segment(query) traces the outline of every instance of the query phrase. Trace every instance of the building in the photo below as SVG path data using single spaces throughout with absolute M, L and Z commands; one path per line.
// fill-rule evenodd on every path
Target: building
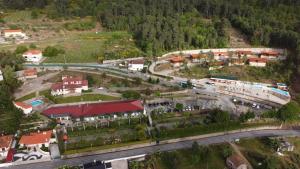
M 280 57 L 280 53 L 276 51 L 262 51 L 260 55 L 261 58 L 264 58 L 268 60 L 276 60 Z
M 129 61 L 128 65 L 128 69 L 132 71 L 139 71 L 143 70 L 144 66 L 144 60 L 140 59 L 141 60 L 133 60 Z
M 280 141 L 280 144 L 277 150 L 277 152 L 281 152 L 286 151 L 290 152 L 294 151 L 294 147 L 295 149 L 294 145 L 287 141 L 283 139 L 283 140 Z
M 3 74 L 1 70 L 0 71 L 0 81 L 3 81 L 4 77 L 3 79 Z
M 178 67 L 182 65 L 184 61 L 184 58 L 181 56 L 176 56 L 172 57 L 169 61 L 173 64 L 174 67 Z
M 233 169 L 247 169 L 247 165 L 243 159 L 239 155 L 235 154 L 233 155 L 232 155 L 226 159 L 226 163 L 228 167 L 228 168 Z
M 39 131 L 34 133 L 30 133 L 26 135 L 23 135 L 20 139 L 19 144 L 21 148 L 23 147 L 32 148 L 37 147 L 41 148 L 42 146 L 47 147 L 49 147 L 50 143 L 52 143 L 56 141 L 56 139 L 51 137 L 53 133 L 52 130 L 48 130 L 50 131 L 43 131 L 39 132 Z
M 14 102 L 15 107 L 16 107 L 22 110 L 25 115 L 27 115 L 31 113 L 33 109 L 32 106 L 23 102 Z
M 237 49 L 236 54 L 238 58 L 248 57 L 252 55 L 253 54 L 252 51 L 246 50 L 238 50 Z
M 94 121 L 104 119 L 112 119 L 120 117 L 125 117 L 129 116 L 133 117 L 138 116 L 142 114 L 145 114 L 145 109 L 140 100 L 127 100 L 125 101 L 106 102 L 92 103 L 75 105 L 59 106 L 51 107 L 47 109 L 43 112 L 44 115 L 57 120 L 62 121 L 69 120 L 82 121 Z
M 88 90 L 88 81 L 83 79 L 83 77 L 81 76 L 76 77 L 70 76 L 62 76 L 62 82 L 60 82 L 56 83 L 51 86 L 51 93 L 53 96 L 70 94 L 71 93 L 82 93 L 82 91 L 84 91 Z
M 34 67 L 34 69 L 28 69 L 24 70 L 23 74 L 25 78 L 26 79 L 30 79 L 37 78 L 37 71 Z
M 209 70 L 215 70 L 223 68 L 225 64 L 223 61 L 211 61 L 213 62 L 209 62 Z
M 5 135 L 0 136 L 0 160 L 1 160 L 5 159 L 11 146 L 13 139 L 13 135 Z
M 240 66 L 245 65 L 245 63 L 243 59 L 238 58 L 236 59 L 237 58 L 233 58 L 229 60 L 229 66 L 236 65 Z
M 21 31 L 23 30 L 19 29 L 15 29 L 17 30 L 3 30 L 3 34 L 4 38 L 22 38 L 20 39 L 26 38 L 26 34 Z
M 265 67 L 267 63 L 267 59 L 265 58 L 249 58 L 248 61 L 250 66 L 259 67 Z
M 22 54 L 24 55 L 22 55 L 26 62 L 31 62 L 38 63 L 42 60 L 43 56 L 42 55 L 42 51 L 38 50 L 29 50 L 26 52 Z
M 190 58 L 193 63 L 196 63 L 207 60 L 208 57 L 207 54 L 190 54 Z
M 228 58 L 229 58 L 229 53 L 227 52 L 213 52 L 214 59 L 217 60 L 224 60 Z

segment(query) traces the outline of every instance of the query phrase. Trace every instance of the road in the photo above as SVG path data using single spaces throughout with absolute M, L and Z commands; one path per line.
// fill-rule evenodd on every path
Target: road
M 191 147 L 193 141 L 197 141 L 199 145 L 207 145 L 220 143 L 233 141 L 237 138 L 250 138 L 270 136 L 300 136 L 300 130 L 261 130 L 259 131 L 254 131 L 242 132 L 230 134 L 211 137 L 204 138 L 195 140 L 185 141 L 179 142 L 160 145 L 157 145 L 129 150 L 116 152 L 102 154 L 87 156 L 73 158 L 67 159 L 61 159 L 52 161 L 37 163 L 7 167 L 10 169 L 51 169 L 56 168 L 63 165 L 73 165 L 71 166 L 78 165 L 84 163 L 90 162 L 96 159 L 99 160 L 109 160 L 119 158 L 152 153 L 159 151 L 169 151 L 178 149 L 187 148 Z

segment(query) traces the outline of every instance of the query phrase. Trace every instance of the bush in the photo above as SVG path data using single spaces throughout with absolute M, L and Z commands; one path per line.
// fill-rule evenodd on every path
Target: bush
M 43 52 L 43 55 L 47 57 L 53 57 L 58 55 L 59 54 L 63 54 L 66 52 L 62 49 L 61 49 L 51 46 L 49 46 L 45 48 Z
M 292 101 L 292 102 L 289 103 L 285 105 L 278 110 L 278 118 L 283 121 L 292 120 L 297 119 L 300 112 L 300 105 L 299 107 L 298 103 Z
M 141 97 L 140 93 L 136 91 L 135 91 L 130 90 L 126 91 L 122 93 L 122 97 L 128 99 L 137 99 L 141 98 Z
M 26 46 L 20 45 L 22 46 L 18 46 L 15 51 L 16 54 L 22 54 L 27 51 L 28 51 L 28 48 Z

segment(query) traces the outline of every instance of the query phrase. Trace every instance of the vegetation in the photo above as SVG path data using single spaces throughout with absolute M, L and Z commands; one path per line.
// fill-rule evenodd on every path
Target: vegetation
M 56 97 L 54 98 L 54 102 L 58 104 L 67 103 L 81 102 L 86 101 L 100 101 L 98 100 L 105 101 L 118 100 L 119 98 L 111 96 L 99 94 L 84 94 L 80 96 L 61 97 Z
M 139 92 L 133 90 L 130 90 L 126 91 L 122 93 L 122 97 L 126 99 L 137 99 L 141 98 L 141 96 Z
M 57 48 L 59 47 L 49 46 L 45 48 L 43 52 L 43 56 L 49 57 L 53 57 L 59 55 L 59 54 L 63 54 L 66 52 L 62 49 Z

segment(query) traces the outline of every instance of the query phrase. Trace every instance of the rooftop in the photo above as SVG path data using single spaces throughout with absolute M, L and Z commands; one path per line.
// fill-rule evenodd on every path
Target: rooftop
M 236 154 L 232 155 L 226 159 L 230 161 L 234 164 L 234 165 L 238 167 L 239 166 L 245 164 L 244 160 L 242 159 L 243 158 Z
M 11 29 L 8 29 L 3 31 L 5 33 L 21 32 L 23 31 L 20 29 L 14 29 L 16 30 Z
M 14 102 L 15 106 L 22 107 L 20 108 L 27 109 L 32 108 L 32 106 L 23 102 L 15 102 L 15 104 Z
M 249 60 L 248 58 L 249 62 L 254 62 L 263 63 L 267 63 L 267 59 L 265 58 L 249 58 Z
M 37 144 L 41 144 L 49 142 L 51 138 L 52 132 L 52 130 L 48 130 L 50 131 L 46 131 L 40 132 L 30 133 L 27 135 L 23 135 L 20 140 L 19 143 L 19 144 L 30 145 Z
M 5 136 L 0 136 L 0 149 L 3 148 L 8 148 L 10 145 L 12 141 L 13 137 L 13 135 L 3 135 Z
M 170 61 L 170 62 L 174 63 L 183 62 L 184 60 L 185 59 L 181 56 L 175 56 L 171 58 Z
M 140 100 L 125 100 L 127 101 L 106 102 L 95 103 L 85 104 L 74 105 L 62 106 L 58 106 L 49 108 L 44 111 L 43 114 L 50 117 L 53 116 L 65 115 L 69 115 L 73 117 L 80 117 L 89 116 L 102 115 L 116 113 L 129 112 L 136 111 L 140 111 L 144 110 L 144 108 Z
M 128 62 L 131 64 L 144 64 L 145 61 L 141 59 L 137 60 L 132 60 Z
M 28 76 L 37 75 L 37 71 L 34 67 L 34 69 L 28 69 L 24 70 L 24 76 Z
M 41 52 L 43 51 L 39 50 L 33 49 L 35 50 L 29 50 L 22 55 L 35 55 L 43 53 Z

